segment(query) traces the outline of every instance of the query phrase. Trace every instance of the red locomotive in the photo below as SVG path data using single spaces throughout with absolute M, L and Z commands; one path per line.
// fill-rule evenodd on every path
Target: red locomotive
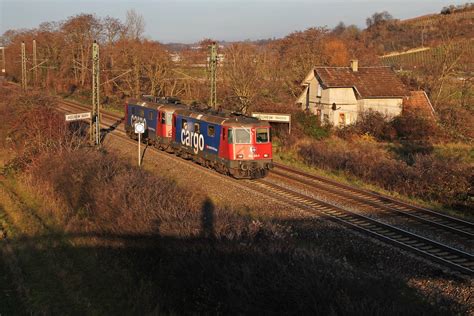
M 141 101 L 131 99 L 126 105 L 126 119 L 125 126 L 127 133 L 134 138 L 133 125 L 137 122 L 145 122 L 146 130 L 144 140 L 157 147 L 187 159 L 191 159 L 200 164 L 237 178 L 251 179 L 264 177 L 273 166 L 272 159 L 272 148 L 269 123 L 254 118 L 225 111 L 221 111 L 196 109 L 179 103 L 177 99 L 163 98 L 154 98 L 153 100 Z

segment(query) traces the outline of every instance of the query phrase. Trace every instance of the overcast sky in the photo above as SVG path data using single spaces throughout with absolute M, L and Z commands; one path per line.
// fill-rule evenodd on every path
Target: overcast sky
M 285 36 L 293 31 L 315 26 L 324 26 L 333 27 L 341 21 L 347 24 L 354 24 L 365 28 L 365 19 L 373 13 L 386 10 L 396 18 L 403 19 L 431 13 L 439 13 L 442 7 L 451 4 L 461 4 L 467 1 L 413 0 L 392 1 L 388 0 L 312 0 L 191 0 L 143 0 L 139 1 L 107 0 L 0 0 L 0 34 L 9 29 L 28 28 L 37 27 L 41 22 L 59 21 L 80 13 L 95 13 L 98 17 L 112 16 L 124 21 L 127 10 L 134 9 L 146 19 L 146 34 L 148 38 L 165 42 L 177 42 L 190 43 L 205 38 L 229 41 L 251 39 L 251 40 Z

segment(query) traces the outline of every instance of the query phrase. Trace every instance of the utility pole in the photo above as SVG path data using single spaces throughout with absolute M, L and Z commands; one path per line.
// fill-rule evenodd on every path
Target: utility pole
M 33 39 L 33 61 L 34 79 L 35 87 L 39 86 L 38 85 L 38 71 L 37 54 L 37 50 L 36 41 L 37 40 Z
M 210 100 L 209 104 L 212 108 L 217 109 L 217 88 L 216 90 L 217 84 L 216 80 L 217 70 L 217 46 L 216 42 L 213 42 L 210 46 L 210 57 L 209 61 L 210 71 L 210 85 L 211 83 L 210 92 Z
M 100 96 L 99 92 L 100 90 L 100 84 L 99 80 L 100 76 L 99 57 L 99 47 L 98 42 L 94 41 L 92 49 L 92 108 L 90 130 L 90 140 L 95 143 L 98 147 L 100 144 Z
M 22 73 L 22 90 L 25 91 L 26 91 L 27 85 L 27 78 L 26 63 L 26 59 L 25 44 L 26 43 L 22 42 L 21 47 L 21 55 Z

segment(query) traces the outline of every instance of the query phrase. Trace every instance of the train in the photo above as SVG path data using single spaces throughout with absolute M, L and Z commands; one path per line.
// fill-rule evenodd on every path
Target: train
M 165 98 L 147 96 L 141 99 L 128 99 L 125 105 L 125 131 L 132 139 L 137 139 L 134 129 L 135 124 L 141 121 L 145 126 L 145 131 L 142 136 L 144 142 L 157 148 L 179 156 L 238 179 L 255 179 L 265 177 L 273 167 L 271 135 L 271 128 L 268 122 L 233 112 L 191 106 L 181 103 L 179 99 L 169 97 Z

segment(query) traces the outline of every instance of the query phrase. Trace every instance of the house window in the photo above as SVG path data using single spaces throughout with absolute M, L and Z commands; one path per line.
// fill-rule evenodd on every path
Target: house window
M 317 97 L 320 98 L 321 98 L 322 92 L 321 85 L 318 84 L 317 89 Z
M 340 113 L 339 116 L 339 126 L 345 126 L 345 115 L 344 113 Z

